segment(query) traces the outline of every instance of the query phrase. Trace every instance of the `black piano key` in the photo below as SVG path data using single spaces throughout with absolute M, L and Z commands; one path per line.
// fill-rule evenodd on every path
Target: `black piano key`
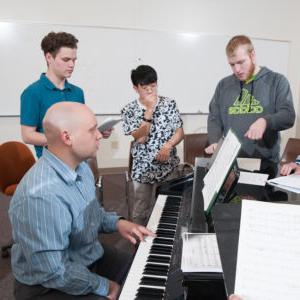
M 164 287 L 166 284 L 166 279 L 162 278 L 147 277 L 143 276 L 140 282 L 140 285 L 147 285 L 156 286 L 160 286 Z
M 168 224 L 159 224 L 158 227 L 158 229 L 167 229 L 174 230 L 175 232 L 176 228 L 176 225 Z
M 176 208 L 180 207 L 180 203 L 170 203 L 166 202 L 163 208 L 164 209 L 172 208 Z
M 181 200 L 181 197 L 168 196 L 166 201 L 173 203 L 172 202 L 174 203 L 179 202 L 180 204 Z
M 167 199 L 165 203 L 165 206 L 170 205 L 172 205 L 179 206 L 181 203 L 180 199 L 179 201 L 170 201 Z
M 164 207 L 163 208 L 163 209 L 174 208 L 179 208 L 180 206 L 180 202 L 179 204 L 175 203 L 165 203 Z
M 159 221 L 161 223 L 177 224 L 177 219 L 172 217 L 164 217 L 162 216 Z
M 168 217 L 177 217 L 178 218 L 179 213 L 177 212 L 163 212 L 161 216 Z
M 172 246 L 174 241 L 173 240 L 160 238 L 156 237 L 158 238 L 154 238 L 153 243 L 154 244 L 159 244 L 168 245 Z
M 163 296 L 157 295 L 139 295 L 135 297 L 135 300 L 162 300 L 163 298 Z
M 158 230 L 156 232 L 157 237 L 171 238 L 174 239 L 175 235 L 176 234 L 168 231 Z
M 157 289 L 145 287 L 140 287 L 137 292 L 136 297 L 136 299 L 163 299 L 164 294 L 164 290 L 160 289 Z M 150 297 L 151 298 L 146 298 L 146 297 Z
M 171 247 L 167 247 L 155 245 L 153 245 L 150 250 L 150 254 L 160 254 L 171 255 L 172 252 L 172 248 Z
M 179 208 L 181 207 L 177 206 L 179 207 L 173 206 L 168 206 L 170 207 L 165 207 L 162 211 L 162 213 L 168 212 L 172 212 L 177 213 L 179 212 Z
M 149 263 L 148 262 L 145 266 L 144 270 L 147 270 L 145 269 L 150 270 L 150 269 L 153 270 L 159 270 L 168 271 L 169 267 L 170 266 L 165 265 L 161 265 Z
M 150 275 L 163 276 L 167 277 L 168 273 L 168 271 L 162 270 L 154 270 L 151 269 L 143 271 L 143 274 L 146 275 Z
M 162 256 L 149 255 L 148 260 L 147 258 L 147 262 L 151 262 L 164 263 L 168 263 L 169 265 L 170 261 L 170 257 Z

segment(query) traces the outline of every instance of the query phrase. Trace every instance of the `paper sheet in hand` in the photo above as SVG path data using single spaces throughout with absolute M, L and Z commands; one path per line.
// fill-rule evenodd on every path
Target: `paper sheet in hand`
M 222 270 L 218 246 L 215 234 L 197 233 L 189 233 L 185 232 L 182 236 L 183 240 L 182 260 L 181 264 L 181 268 L 184 273 L 193 272 L 222 272 Z
M 102 123 L 98 128 L 99 131 L 102 132 L 112 128 L 119 122 L 123 119 L 119 118 L 115 118 L 117 119 L 109 118 L 105 120 Z
M 290 174 L 292 175 L 278 177 L 267 181 L 268 184 L 281 188 L 287 190 L 297 193 L 300 193 L 300 175 L 296 174 Z
M 243 184 L 255 185 L 260 186 L 265 186 L 266 183 L 269 175 L 267 174 L 258 173 L 248 172 L 240 172 L 238 183 Z
M 300 206 L 296 205 L 286 204 L 269 203 L 257 201 L 243 200 L 242 204 L 241 223 L 240 227 L 238 251 L 236 275 L 235 288 L 235 293 L 241 296 L 242 299 L 251 300 L 267 300 L 300 299 L 299 266 L 300 268 L 300 241 L 299 237 L 300 227 Z

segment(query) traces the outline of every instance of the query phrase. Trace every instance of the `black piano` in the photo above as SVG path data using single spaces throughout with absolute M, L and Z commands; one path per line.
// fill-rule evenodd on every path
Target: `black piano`
M 119 299 L 122 300 L 138 299 L 136 300 L 165 299 L 226 299 L 222 274 L 207 274 L 204 276 L 192 276 L 185 278 L 180 270 L 182 247 L 182 241 L 181 236 L 182 232 L 190 231 L 195 232 L 206 232 L 208 228 L 207 224 L 208 216 L 205 215 L 203 209 L 203 199 L 201 193 L 203 182 L 203 178 L 207 170 L 208 159 L 204 159 L 199 161 L 198 165 L 193 174 L 175 180 L 159 188 L 157 200 L 147 226 L 157 234 L 156 238 L 140 244 L 127 278 L 125 282 Z M 195 176 L 198 180 L 193 180 Z

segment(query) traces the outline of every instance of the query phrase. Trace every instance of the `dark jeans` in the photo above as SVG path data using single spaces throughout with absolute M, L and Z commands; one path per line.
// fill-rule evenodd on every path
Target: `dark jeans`
M 133 256 L 123 251 L 118 250 L 113 247 L 103 245 L 104 251 L 104 255 L 98 260 L 88 267 L 91 271 L 109 279 L 118 282 L 121 286 L 124 281 L 131 264 Z M 16 300 L 28 300 L 30 299 L 35 300 L 44 299 L 53 300 L 68 299 L 70 300 L 75 298 L 87 300 L 95 300 L 108 299 L 105 297 L 99 296 L 92 294 L 85 295 L 79 296 L 70 295 L 57 290 L 46 288 L 41 285 L 37 285 L 31 286 L 23 284 L 15 280 L 14 293 Z

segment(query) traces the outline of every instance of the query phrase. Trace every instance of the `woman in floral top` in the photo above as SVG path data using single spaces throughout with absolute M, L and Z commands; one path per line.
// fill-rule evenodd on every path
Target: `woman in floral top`
M 131 78 L 134 88 L 138 95 L 138 99 L 131 102 L 124 107 L 121 112 L 123 120 L 123 130 L 126 135 L 132 135 L 134 139 L 132 150 L 133 163 L 131 176 L 133 181 L 132 195 L 130 195 L 130 200 L 132 204 L 132 220 L 137 223 L 145 225 L 152 210 L 155 199 L 155 192 L 157 184 L 173 176 L 179 162 L 175 146 L 183 139 L 183 123 L 176 105 L 176 101 L 166 97 L 158 96 L 157 91 L 157 75 L 155 70 L 151 66 L 141 65 L 131 72 Z

